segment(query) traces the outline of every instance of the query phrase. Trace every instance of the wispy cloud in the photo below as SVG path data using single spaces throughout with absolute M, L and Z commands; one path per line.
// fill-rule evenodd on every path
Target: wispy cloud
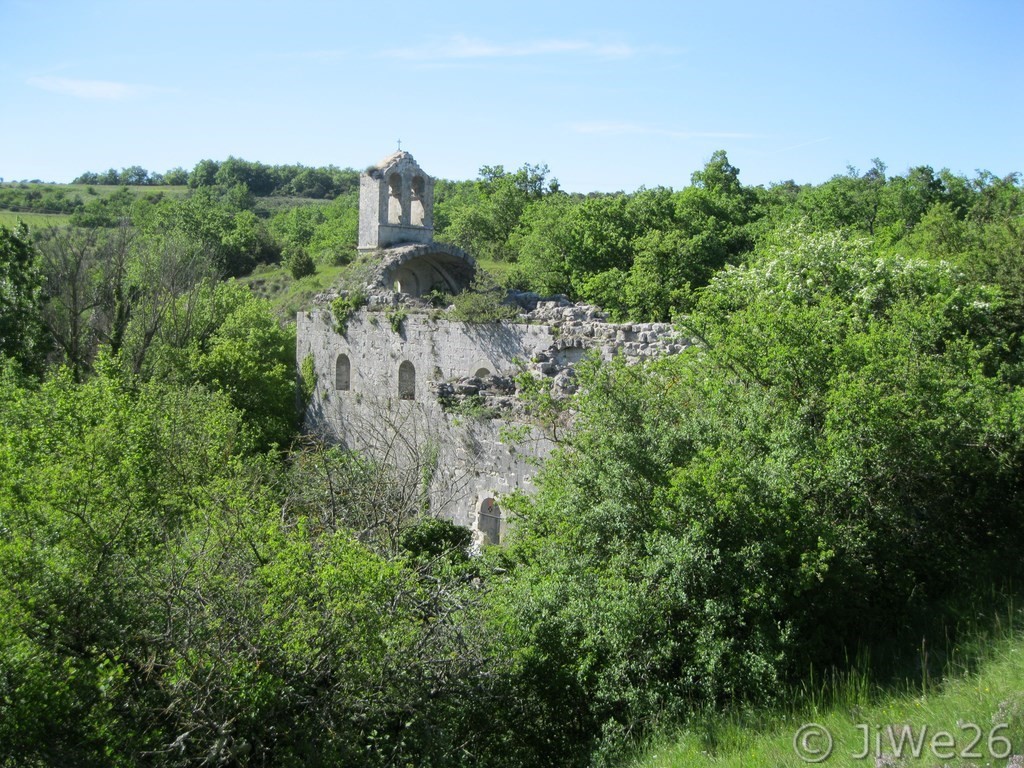
M 148 87 L 110 81 L 77 79 L 54 77 L 32 77 L 27 80 L 28 85 L 48 91 L 83 99 L 94 100 L 121 101 L 139 96 L 150 90 Z
M 672 129 L 636 123 L 624 122 L 598 122 L 576 123 L 570 126 L 574 132 L 582 134 L 620 136 L 629 135 L 659 136 L 682 140 L 707 138 L 714 139 L 751 139 L 756 138 L 757 134 L 744 132 L 722 131 L 693 131 Z
M 620 59 L 633 56 L 638 50 L 625 43 L 596 43 L 591 41 L 572 39 L 547 39 L 507 43 L 500 43 L 461 36 L 454 36 L 431 44 L 423 44 L 412 47 L 388 49 L 382 52 L 382 56 L 390 58 L 425 60 L 458 60 L 492 58 L 514 58 L 559 55 L 579 55 L 599 58 Z

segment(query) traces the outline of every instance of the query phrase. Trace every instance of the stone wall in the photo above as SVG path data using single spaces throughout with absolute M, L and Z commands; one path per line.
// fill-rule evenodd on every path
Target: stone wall
M 344 335 L 337 332 L 333 315 L 325 306 L 297 316 L 297 360 L 312 356 L 317 382 L 306 416 L 306 429 L 412 471 L 412 476 L 428 478 L 431 506 L 436 512 L 493 539 L 499 535 L 496 522 L 501 496 L 519 488 L 529 491 L 538 466 L 554 447 L 552 441 L 529 421 L 518 395 L 515 377 L 527 372 L 549 385 L 555 397 L 567 397 L 575 391 L 574 366 L 592 349 L 607 359 L 618 353 L 637 361 L 682 351 L 688 344 L 670 324 L 611 324 L 599 309 L 558 299 L 543 301 L 523 293 L 516 297 L 524 312 L 518 320 L 480 324 L 449 321 L 442 312 L 392 304 L 352 313 Z M 404 315 L 396 331 L 391 327 L 397 311 Z M 517 440 L 509 440 L 510 427 L 516 427 Z

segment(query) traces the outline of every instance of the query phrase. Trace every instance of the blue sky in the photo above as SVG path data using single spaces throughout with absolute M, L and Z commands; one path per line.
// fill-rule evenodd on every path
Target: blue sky
M 1003 175 L 1024 169 L 1024 3 L 1019 0 L 746 2 L 587 2 L 564 0 L 501 2 L 315 1 L 0 0 L 0 178 L 69 181 L 82 172 L 139 165 L 156 172 L 231 155 L 267 163 L 365 167 L 393 151 L 399 138 L 429 174 L 449 178 L 474 178 L 481 165 L 547 164 L 568 191 L 631 190 L 643 185 L 683 187 L 716 149 L 725 149 L 745 183 L 820 182 L 853 166 L 866 170 L 877 156 L 896 174 L 921 163 L 972 175 L 977 168 Z

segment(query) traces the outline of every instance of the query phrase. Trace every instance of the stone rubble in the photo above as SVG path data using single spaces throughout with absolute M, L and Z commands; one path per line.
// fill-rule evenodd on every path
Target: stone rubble
M 692 341 L 682 337 L 679 329 L 669 323 L 616 323 L 608 321 L 608 314 L 596 306 L 571 302 L 565 295 L 543 299 L 536 294 L 513 292 L 509 300 L 523 310 L 520 322 L 549 326 L 555 339 L 548 349 L 535 353 L 530 360 L 524 362 L 523 370 L 538 379 L 550 381 L 552 397 L 561 399 L 576 393 L 575 366 L 589 351 L 597 350 L 605 360 L 621 354 L 631 363 L 677 354 L 692 345 Z M 519 392 L 513 377 L 489 376 L 484 378 L 468 377 L 433 384 L 438 398 L 447 409 L 460 409 L 468 401 L 495 416 L 503 416 L 521 411 L 522 407 L 517 398 Z

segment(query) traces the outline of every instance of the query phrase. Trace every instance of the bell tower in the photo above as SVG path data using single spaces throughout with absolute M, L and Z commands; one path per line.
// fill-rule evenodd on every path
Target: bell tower
M 368 251 L 411 243 L 431 243 L 433 239 L 433 203 L 434 179 L 423 172 L 410 153 L 399 150 L 360 175 L 360 192 L 358 246 L 359 251 Z

